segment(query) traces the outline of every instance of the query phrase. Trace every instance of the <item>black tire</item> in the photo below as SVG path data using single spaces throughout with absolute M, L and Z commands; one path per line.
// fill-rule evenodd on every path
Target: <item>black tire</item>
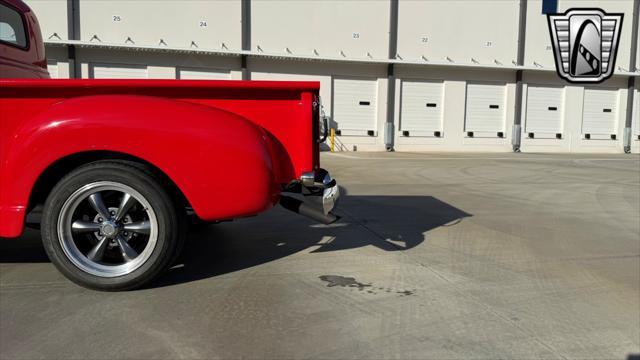
M 170 266 L 178 256 L 184 242 L 186 223 L 184 219 L 184 212 L 179 210 L 176 203 L 161 180 L 142 164 L 125 161 L 106 160 L 92 163 L 77 168 L 58 182 L 49 195 L 45 204 L 42 219 L 42 238 L 45 249 L 50 259 L 60 272 L 73 282 L 88 288 L 107 291 L 119 291 L 139 288 L 155 278 Z M 85 270 L 71 260 L 80 258 L 69 254 L 68 246 L 64 248 L 63 243 L 68 244 L 69 240 L 61 239 L 59 223 L 64 224 L 61 213 L 72 196 L 85 187 L 102 182 L 107 182 L 128 187 L 138 192 L 149 206 L 138 204 L 146 210 L 151 209 L 157 228 L 154 232 L 154 244 L 145 254 L 145 260 L 129 272 L 114 276 L 100 276 Z M 74 234 L 70 240 L 75 243 Z M 94 263 L 100 264 L 100 259 Z M 89 257 L 84 258 L 90 262 Z

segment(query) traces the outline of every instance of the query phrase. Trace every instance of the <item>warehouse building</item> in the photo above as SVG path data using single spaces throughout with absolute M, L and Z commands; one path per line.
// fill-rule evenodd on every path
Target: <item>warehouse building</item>
M 336 148 L 343 151 L 456 151 L 597 152 L 601 153 L 640 152 L 639 87 L 640 50 L 638 32 L 638 1 L 630 0 L 445 0 L 411 1 L 396 0 L 308 1 L 245 0 L 225 1 L 155 1 L 27 0 L 39 18 L 47 46 L 50 74 L 59 78 L 99 78 L 305 80 L 320 80 L 324 109 L 336 133 Z M 624 14 L 614 76 L 600 84 L 585 86 L 562 81 L 556 73 L 545 12 L 561 12 L 574 7 L 598 7 L 607 12 Z

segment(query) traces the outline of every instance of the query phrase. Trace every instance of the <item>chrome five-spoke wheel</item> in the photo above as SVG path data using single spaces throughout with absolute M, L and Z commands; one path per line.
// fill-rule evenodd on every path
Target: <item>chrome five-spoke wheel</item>
M 83 165 L 71 171 L 59 181 L 50 192 L 44 206 L 41 225 L 43 245 L 53 264 L 69 279 L 88 288 L 113 291 L 139 288 L 154 279 L 171 265 L 177 258 L 184 242 L 186 224 L 183 204 L 170 189 L 170 184 L 150 167 L 140 163 L 126 160 L 102 160 Z
M 147 200 L 138 192 L 129 186 L 119 183 L 103 181 L 88 184 L 75 191 L 63 205 L 58 218 L 57 226 L 58 238 L 65 254 L 77 267 L 90 274 L 102 277 L 113 277 L 125 275 L 137 269 L 149 259 L 156 245 L 158 236 L 158 222 L 155 212 Z

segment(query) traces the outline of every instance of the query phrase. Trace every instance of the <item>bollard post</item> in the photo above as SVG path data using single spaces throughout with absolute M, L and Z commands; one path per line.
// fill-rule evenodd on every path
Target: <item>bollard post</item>
M 333 129 L 330 129 L 330 151 L 333 152 L 334 152 L 335 136 L 335 129 L 331 128 Z

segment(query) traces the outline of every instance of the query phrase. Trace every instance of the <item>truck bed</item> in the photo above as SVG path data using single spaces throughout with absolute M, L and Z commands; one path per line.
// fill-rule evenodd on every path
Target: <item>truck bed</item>
M 276 176 L 284 182 L 299 177 L 305 171 L 318 168 L 319 154 L 317 146 L 312 146 L 318 137 L 318 115 L 313 113 L 313 102 L 317 100 L 320 82 L 261 81 L 195 80 L 170 80 L 88 79 L 0 79 L 0 140 L 7 135 L 25 119 L 30 118 L 43 109 L 53 104 L 67 99 L 95 95 L 131 95 L 148 96 L 172 99 L 222 109 L 241 116 L 265 129 L 273 138 L 282 158 Z M 4 154 L 6 141 L 0 141 L 0 157 Z M 175 119 L 179 121 L 188 121 L 188 119 Z M 288 162 L 292 167 L 283 166 Z
M 57 162 L 67 162 L 67 157 L 82 152 L 115 152 L 128 154 L 155 165 L 180 188 L 198 215 L 206 221 L 247 216 L 263 211 L 277 202 L 282 187 L 319 168 L 318 137 L 318 82 L 224 81 L 196 80 L 154 80 L 0 79 L 0 213 L 4 218 L 0 224 L 0 236 L 15 236 L 20 233 L 25 212 L 34 205 L 32 192 L 42 174 Z

